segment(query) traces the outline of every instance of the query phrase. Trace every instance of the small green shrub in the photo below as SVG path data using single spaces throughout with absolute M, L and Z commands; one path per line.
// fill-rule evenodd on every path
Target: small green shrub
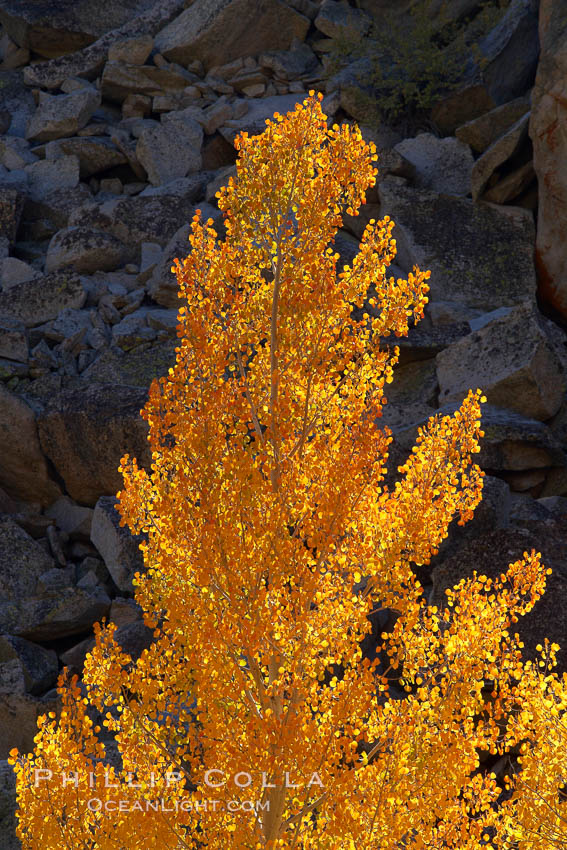
M 474 59 L 482 67 L 482 58 L 478 52 L 477 43 L 497 22 L 509 0 L 486 0 L 480 2 L 473 20 L 451 20 L 445 10 L 432 14 L 434 0 L 418 0 L 404 16 L 389 11 L 374 22 L 367 38 L 356 37 L 347 30 L 333 39 L 334 45 L 327 58 L 328 75 L 332 76 L 356 60 L 361 60 L 364 70 L 354 71 L 353 76 L 357 83 L 343 85 L 348 91 L 348 99 L 359 121 L 364 115 L 364 122 L 371 125 L 381 123 L 414 125 L 422 119 L 441 97 L 457 89 L 461 82 L 468 62 Z

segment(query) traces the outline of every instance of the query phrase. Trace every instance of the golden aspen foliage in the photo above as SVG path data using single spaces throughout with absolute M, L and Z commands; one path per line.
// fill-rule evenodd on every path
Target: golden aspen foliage
M 277 114 L 260 137 L 239 136 L 237 174 L 217 195 L 227 231 L 223 241 L 198 212 L 192 223 L 188 257 L 174 262 L 180 293 L 177 358 L 168 374 L 152 383 L 143 415 L 148 424 L 153 464 L 146 471 L 127 455 L 120 461 L 125 485 L 118 496 L 123 525 L 143 535 L 144 570 L 135 577 L 135 595 L 155 640 L 135 662 L 117 644 L 114 624 L 96 626 L 96 646 L 87 657 L 82 682 L 60 676 L 61 712 L 40 717 L 33 754 L 10 754 L 17 777 L 19 833 L 24 850 L 145 850 L 161 848 L 366 850 L 516 848 L 548 847 L 538 834 L 567 836 L 561 815 L 566 685 L 547 669 L 522 662 L 519 638 L 509 629 L 544 593 L 546 571 L 533 551 L 492 581 L 476 574 L 451 590 L 444 611 L 428 605 L 411 565 L 427 565 L 447 535 L 450 522 L 466 523 L 481 498 L 483 474 L 473 457 L 479 452 L 481 391 L 472 389 L 453 415 L 435 416 L 419 432 L 415 447 L 390 486 L 384 479 L 392 435 L 379 421 L 399 351 L 393 342 L 424 314 L 430 273 L 415 268 L 405 281 L 386 276 L 396 251 L 392 220 L 368 222 L 355 260 L 342 268 L 333 241 L 346 213 L 355 215 L 376 180 L 376 152 L 355 126 L 328 126 L 319 96 L 313 93 L 285 117 Z M 380 636 L 376 652 L 363 654 L 361 644 L 372 628 L 370 616 L 384 606 L 395 612 L 395 624 Z M 505 789 L 479 758 L 520 753 Z

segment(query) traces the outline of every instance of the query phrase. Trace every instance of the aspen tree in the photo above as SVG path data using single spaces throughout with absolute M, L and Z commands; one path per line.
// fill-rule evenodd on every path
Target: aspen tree
M 151 386 L 143 415 L 148 424 L 153 463 L 147 471 L 126 455 L 121 462 L 124 484 L 118 499 L 123 524 L 143 535 L 144 569 L 135 578 L 135 593 L 155 640 L 135 663 L 116 643 L 114 623 L 96 625 L 96 646 L 86 659 L 83 680 L 60 676 L 61 713 L 41 716 L 33 754 L 10 754 L 17 775 L 19 832 L 24 850 L 130 850 L 162 848 L 366 850 L 525 847 L 517 818 L 537 829 L 519 809 L 517 778 L 511 776 L 507 800 L 494 775 L 481 769 L 479 753 L 506 753 L 527 740 L 553 767 L 554 749 L 542 746 L 532 707 L 546 698 L 564 712 L 565 686 L 521 660 L 519 639 L 507 630 L 544 592 L 546 572 L 536 552 L 527 553 L 494 581 L 475 575 L 451 590 L 445 610 L 428 606 L 412 567 L 429 564 L 453 522 L 466 523 L 481 498 L 483 473 L 475 461 L 481 437 L 481 390 L 471 390 L 453 415 L 435 415 L 418 433 L 416 444 L 393 484 L 384 482 L 392 434 L 380 421 L 399 351 L 394 342 L 424 315 L 430 273 L 416 268 L 403 280 L 387 276 L 396 248 L 390 218 L 368 221 L 355 259 L 343 267 L 333 241 L 345 214 L 356 215 L 376 180 L 376 151 L 353 125 L 328 126 L 319 95 L 312 94 L 286 116 L 276 114 L 260 136 L 239 135 L 237 173 L 217 195 L 227 234 L 221 241 L 210 220 L 192 219 L 189 256 L 175 261 L 180 301 L 176 363 Z M 368 658 L 360 645 L 371 629 L 371 616 L 383 606 L 396 612 L 396 622 Z M 558 787 L 558 766 L 545 793 L 551 800 Z M 120 757 L 111 763 L 106 748 L 111 737 Z

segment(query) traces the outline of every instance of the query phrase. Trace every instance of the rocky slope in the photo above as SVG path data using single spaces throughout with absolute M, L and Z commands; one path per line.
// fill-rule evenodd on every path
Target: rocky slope
M 471 524 L 450 537 L 433 568 L 421 575 L 427 593 L 438 603 L 445 588 L 478 566 L 492 574 L 534 546 L 554 570 L 549 592 L 522 626 L 528 653 L 545 634 L 567 646 L 567 469 L 566 338 L 560 319 L 565 316 L 565 128 L 562 66 L 567 34 L 559 25 L 562 0 L 540 0 L 541 57 L 538 51 L 538 2 L 512 0 L 479 45 L 485 62 L 466 71 L 459 90 L 439 99 L 430 116 L 430 130 L 405 137 L 393 127 L 369 127 L 354 62 L 331 74 L 327 58 L 346 33 L 365 37 L 373 20 L 404 5 L 386 0 L 364 0 L 358 9 L 332 0 L 263 0 L 259 15 L 247 0 L 176 0 L 30 4 L 0 0 L 0 522 L 0 759 L 13 747 L 31 748 L 37 715 L 54 706 L 56 673 L 65 664 L 79 671 L 92 642 L 92 624 L 105 615 L 120 625 L 118 636 L 127 651 L 139 654 L 150 639 L 132 597 L 131 575 L 141 566 L 137 544 L 118 524 L 113 495 L 120 486 L 117 464 L 126 451 L 148 461 L 145 424 L 139 416 L 152 378 L 164 373 L 174 358 L 177 297 L 170 261 L 187 251 L 188 224 L 197 207 L 221 225 L 214 194 L 234 170 L 234 136 L 242 130 L 258 134 L 274 111 L 287 112 L 312 88 L 325 92 L 324 108 L 332 121 L 357 120 L 380 149 L 379 183 L 361 216 L 346 220 L 336 246 L 346 262 L 354 255 L 366 219 L 391 215 L 399 250 L 394 275 L 417 264 L 431 269 L 431 300 L 424 319 L 401 344 L 402 355 L 384 419 L 395 433 L 391 465 L 410 450 L 418 426 L 437 410 L 451 410 L 472 385 L 487 392 L 481 465 L 487 471 L 485 499 Z M 11 771 L 0 761 L 0 848 L 13 848 Z M 473 14 L 478 3 L 450 0 L 454 20 Z

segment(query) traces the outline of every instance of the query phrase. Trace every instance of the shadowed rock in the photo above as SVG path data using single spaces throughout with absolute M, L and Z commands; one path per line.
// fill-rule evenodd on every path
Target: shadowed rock
M 149 465 L 149 447 L 147 441 L 147 426 L 138 413 L 146 402 L 146 392 L 144 388 L 109 384 L 86 384 L 77 380 L 75 385 L 66 389 L 49 401 L 38 419 L 40 441 L 42 449 L 64 481 L 67 491 L 72 498 L 84 505 L 94 505 L 100 496 L 115 494 L 122 484 L 122 477 L 118 470 L 120 460 L 126 452 L 136 456 L 142 465 Z
M 310 26 L 309 19 L 280 0 L 263 0 L 259 6 L 252 6 L 249 0 L 196 0 L 191 5 L 156 36 L 155 46 L 167 59 L 183 64 L 198 58 L 208 66 L 222 64 L 238 58 L 257 54 L 265 50 L 289 48 L 294 38 L 304 39 Z

